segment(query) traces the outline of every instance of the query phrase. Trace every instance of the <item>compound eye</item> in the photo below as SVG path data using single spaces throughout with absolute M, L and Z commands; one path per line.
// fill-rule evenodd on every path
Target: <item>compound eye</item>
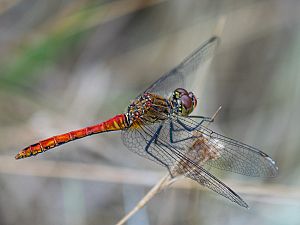
M 194 109 L 197 105 L 197 98 L 195 97 L 194 96 L 193 101 Z
M 191 98 L 187 95 L 185 95 L 181 96 L 182 107 L 183 106 L 187 111 L 191 111 L 189 110 L 193 109 L 193 99 Z
M 175 90 L 175 94 L 176 92 L 179 96 L 179 97 L 183 95 L 188 95 L 188 92 L 184 89 L 182 88 L 178 88 Z

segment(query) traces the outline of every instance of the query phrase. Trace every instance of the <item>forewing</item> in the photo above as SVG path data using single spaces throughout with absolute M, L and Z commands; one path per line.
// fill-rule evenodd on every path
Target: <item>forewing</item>
M 204 43 L 190 55 L 177 66 L 167 73 L 165 74 L 144 91 L 144 93 L 147 92 L 155 93 L 164 96 L 168 96 L 177 88 L 186 88 L 185 83 L 185 78 L 190 75 L 194 73 L 201 64 L 213 55 L 220 39 L 219 37 L 214 36 L 208 40 Z
M 147 145 L 153 136 L 154 136 L 155 132 L 158 128 L 159 124 L 155 124 L 149 125 L 147 131 L 143 130 L 145 129 L 142 125 L 140 126 L 133 127 L 123 130 L 122 129 L 121 136 L 122 140 L 125 146 L 131 151 L 141 156 L 156 162 L 159 163 L 157 160 L 147 153 L 145 149 Z M 159 156 L 162 157 L 164 156 Z
M 135 153 L 141 156 L 156 162 L 163 166 L 171 168 L 176 162 L 176 158 L 172 158 L 173 154 L 173 149 L 176 148 L 183 153 L 186 149 L 187 142 L 182 142 L 175 144 L 170 143 L 169 138 L 170 140 L 170 133 L 169 135 L 170 127 L 168 121 L 164 121 L 166 122 L 149 124 L 145 126 L 143 125 L 137 126 L 123 130 L 121 134 L 124 145 L 130 150 Z M 150 146 L 149 144 L 160 126 L 162 126 L 160 131 L 159 136 L 156 141 L 154 141 Z M 184 132 L 185 135 L 191 135 L 188 133 Z M 145 150 L 148 145 L 147 151 Z
M 276 176 L 278 172 L 278 168 L 272 158 L 265 153 L 255 148 L 227 137 L 223 135 L 217 133 L 211 130 L 206 127 L 201 125 L 197 130 L 199 132 L 194 136 L 201 135 L 205 138 L 206 141 L 202 143 L 203 149 L 208 147 L 212 147 L 218 153 L 218 157 L 212 160 L 208 160 L 205 164 L 211 166 L 215 168 L 229 171 L 249 176 L 272 177 Z M 192 127 L 199 123 L 192 119 L 188 118 L 180 118 L 187 125 Z M 181 125 L 176 125 L 179 127 Z

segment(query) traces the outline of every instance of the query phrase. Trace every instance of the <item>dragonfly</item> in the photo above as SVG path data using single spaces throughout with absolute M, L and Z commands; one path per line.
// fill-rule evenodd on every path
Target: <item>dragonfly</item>
M 121 131 L 121 137 L 125 146 L 130 150 L 143 157 L 151 160 L 166 168 L 169 172 L 171 177 L 184 176 L 195 181 L 237 204 L 247 209 L 247 203 L 237 194 L 219 179 L 209 172 L 209 168 L 213 167 L 219 169 L 256 177 L 272 177 L 276 176 L 278 169 L 271 157 L 258 149 L 220 134 L 208 128 L 208 123 L 213 122 L 213 118 L 195 115 L 191 115 L 197 105 L 197 99 L 193 92 L 187 91 L 188 87 L 186 83 L 187 77 L 195 73 L 204 62 L 211 58 L 220 42 L 220 37 L 213 36 L 193 52 L 178 65 L 162 76 L 131 102 L 125 112 L 98 124 L 51 137 L 28 146 L 19 152 L 14 158 L 19 159 L 36 155 L 71 141 L 99 133 L 114 131 Z

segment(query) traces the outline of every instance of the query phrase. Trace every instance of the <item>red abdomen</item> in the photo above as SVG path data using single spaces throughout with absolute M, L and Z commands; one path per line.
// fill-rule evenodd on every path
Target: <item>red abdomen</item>
M 125 114 L 120 114 L 106 121 L 96 125 L 73 131 L 63 134 L 52 137 L 38 142 L 25 148 L 18 153 L 14 158 L 19 159 L 29 157 L 46 151 L 55 147 L 71 141 L 91 135 L 104 132 L 119 130 L 121 130 L 128 127 L 128 125 Z

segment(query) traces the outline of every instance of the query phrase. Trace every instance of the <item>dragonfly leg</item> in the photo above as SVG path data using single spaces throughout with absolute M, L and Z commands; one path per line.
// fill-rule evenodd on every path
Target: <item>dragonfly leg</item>
M 209 122 L 209 123 L 214 121 L 214 118 L 201 116 L 189 116 L 186 118 L 196 118 L 203 119 L 199 122 L 194 122 L 197 124 L 193 127 L 191 127 L 186 125 L 181 121 L 177 117 L 177 122 L 184 128 L 178 129 L 180 128 L 174 128 L 173 126 L 173 131 L 185 131 L 183 130 L 193 131 L 197 129 L 200 125 L 202 125 L 203 122 Z
M 200 116 L 188 116 L 188 118 L 198 118 L 202 119 L 201 123 L 206 122 L 214 122 L 214 118 L 210 117 Z
M 179 140 L 174 140 L 173 136 L 173 132 L 178 132 L 183 131 L 188 129 L 184 128 L 180 129 L 176 129 L 175 130 L 174 125 L 172 121 L 170 121 L 170 129 L 169 133 L 170 137 L 170 142 L 173 144 L 175 144 L 179 142 L 185 141 L 191 139 L 196 138 L 196 136 L 192 136 L 185 138 L 183 138 Z M 202 124 L 202 121 L 201 122 Z
M 149 149 L 152 143 L 157 144 L 158 138 L 160 133 L 163 126 L 162 123 L 158 128 L 154 135 L 151 138 L 147 144 L 145 148 L 145 151 L 151 156 L 155 159 L 161 164 L 167 168 L 171 177 L 173 178 L 173 176 L 170 169 L 168 164 L 167 164 L 158 157 L 153 154 Z
M 201 116 L 188 116 L 188 118 L 198 118 L 203 119 L 199 122 L 195 122 L 196 124 L 194 127 L 188 126 L 178 118 L 177 117 L 177 122 L 184 128 L 174 128 L 174 125 L 172 121 L 170 121 L 170 133 L 169 131 L 170 137 L 170 142 L 172 143 L 176 143 L 184 141 L 195 138 L 197 138 L 196 136 L 192 136 L 178 140 L 174 140 L 173 136 L 173 132 L 187 131 L 191 132 L 195 130 L 204 122 L 213 122 L 214 120 L 213 118 Z
M 199 122 L 194 121 L 196 125 L 192 127 L 187 125 L 178 118 L 177 117 L 177 122 L 186 130 L 191 132 L 192 131 L 196 130 L 200 125 L 202 125 L 203 122 L 213 122 L 214 120 L 213 118 L 201 116 L 189 116 L 186 118 L 199 118 L 202 120 Z

